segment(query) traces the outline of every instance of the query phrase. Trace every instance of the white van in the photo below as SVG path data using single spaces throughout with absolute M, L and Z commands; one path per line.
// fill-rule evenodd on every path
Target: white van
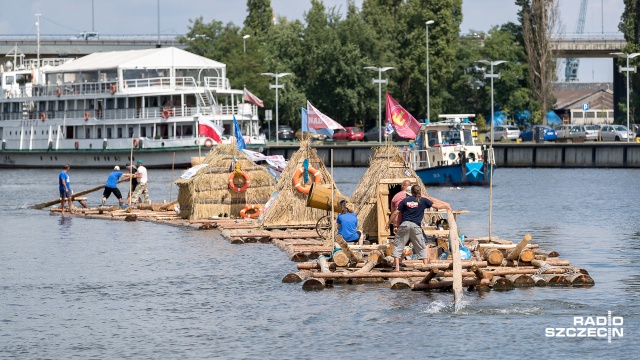
M 79 34 L 70 38 L 70 40 L 83 40 L 98 39 L 98 32 L 83 32 Z

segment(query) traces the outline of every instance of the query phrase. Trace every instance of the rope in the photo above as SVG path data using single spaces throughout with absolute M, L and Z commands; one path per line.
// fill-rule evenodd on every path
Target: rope
M 555 274 L 553 275 L 560 276 L 570 276 L 576 274 L 577 272 L 574 267 L 564 266 L 554 266 L 546 264 L 545 265 L 538 269 L 533 275 L 534 276 L 539 276 L 543 274 L 546 271 L 550 269 L 565 269 L 567 272 L 560 274 Z
M 241 175 L 240 174 L 242 173 L 241 164 L 241 163 L 236 161 L 235 163 L 234 161 L 235 167 L 235 171 L 234 169 L 235 174 Z
M 307 183 L 309 180 L 309 161 L 308 159 L 304 159 L 303 163 L 304 173 L 304 183 Z

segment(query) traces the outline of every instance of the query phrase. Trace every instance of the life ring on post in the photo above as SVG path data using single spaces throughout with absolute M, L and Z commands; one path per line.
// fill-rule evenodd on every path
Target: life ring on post
M 232 172 L 229 177 L 228 184 L 230 189 L 238 193 L 246 191 L 250 184 L 250 181 L 248 176 L 246 172 L 242 171 L 239 173 L 244 179 L 244 185 L 241 187 L 237 187 L 234 183 L 233 181 L 237 173 L 236 172 Z
M 204 140 L 204 146 L 208 148 L 212 147 L 214 142 L 212 138 L 208 137 Z
M 138 148 L 139 144 L 139 142 L 137 138 L 134 138 L 133 141 L 133 146 L 134 148 Z
M 58 88 L 56 90 L 56 96 L 59 97 L 61 96 L 61 90 L 62 89 Z
M 43 123 L 45 121 L 46 117 L 46 113 L 44 112 L 43 111 L 40 115 L 40 119 Z
M 110 92 L 112 95 L 116 93 L 115 92 L 117 91 L 117 85 L 115 84 L 111 84 L 110 88 Z
M 305 194 L 309 194 L 311 186 L 304 186 L 301 177 L 304 172 L 304 167 L 301 167 L 296 170 L 292 179 L 295 189 L 301 193 Z M 308 170 L 310 175 L 314 178 L 311 180 L 317 184 L 320 184 L 322 176 L 320 172 L 316 169 L 311 166 L 309 166 Z
M 263 208 L 261 205 L 251 204 L 253 205 L 248 205 L 243 208 L 240 212 L 239 215 L 244 218 L 257 218 L 261 213 Z M 255 210 L 254 211 L 253 213 L 246 213 L 251 210 Z
M 74 147 L 77 151 L 79 147 L 79 142 L 76 140 L 74 144 Z
M 171 114 L 170 110 L 166 109 L 162 111 L 162 118 L 167 119 L 171 116 Z
M 90 112 L 88 111 L 86 112 L 85 112 L 84 116 L 84 120 L 87 121 L 88 121 L 90 114 Z

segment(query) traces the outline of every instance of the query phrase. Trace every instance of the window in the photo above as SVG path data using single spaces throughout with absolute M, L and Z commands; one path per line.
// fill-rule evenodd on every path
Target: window
M 117 128 L 117 138 L 122 138 L 123 136 L 122 128 Z
M 107 130 L 107 138 L 112 138 L 112 129 L 110 128 L 105 129 Z
M 140 136 L 142 137 L 146 137 L 147 135 L 147 131 L 145 130 L 147 130 L 146 126 L 142 126 L 141 128 L 141 132 Z

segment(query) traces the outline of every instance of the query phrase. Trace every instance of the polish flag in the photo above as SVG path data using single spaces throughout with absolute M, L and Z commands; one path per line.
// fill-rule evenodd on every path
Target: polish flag
M 244 100 L 248 102 L 252 103 L 260 107 L 264 107 L 264 102 L 248 90 L 245 87 L 244 89 Z
M 221 138 L 219 137 L 223 134 L 224 130 L 221 126 L 215 124 L 211 121 L 206 119 L 198 119 L 198 132 L 200 136 L 205 136 L 211 138 L 218 143 L 221 143 Z

